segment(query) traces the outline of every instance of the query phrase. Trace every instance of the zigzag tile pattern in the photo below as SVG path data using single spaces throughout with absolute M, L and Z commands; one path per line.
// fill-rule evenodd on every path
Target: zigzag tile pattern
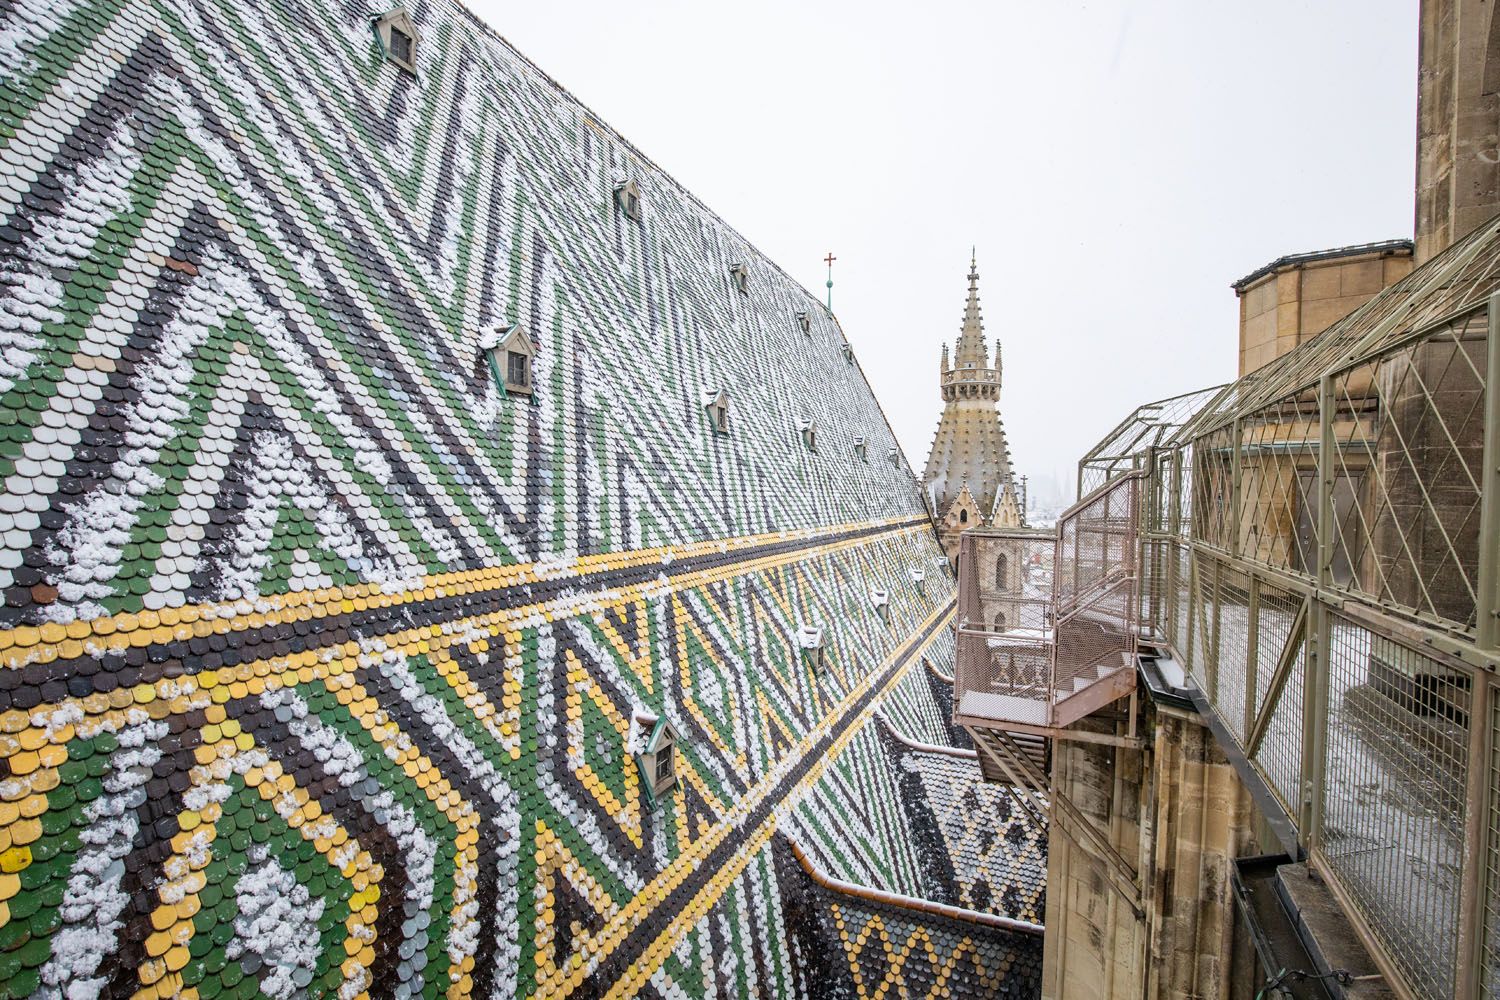
M 912 685 L 924 656 L 951 660 L 952 585 L 910 473 L 835 321 L 806 292 L 522 56 L 450 0 L 419 0 L 408 9 L 420 33 L 415 76 L 386 61 L 363 0 L 17 0 L 0 6 L 0 911 L 0 992 L 13 997 L 818 996 L 796 941 L 832 912 L 775 858 L 779 827 L 839 829 L 848 871 L 958 899 L 966 882 L 949 871 L 948 799 L 924 787 L 879 732 L 876 711 L 934 720 L 932 694 Z M 646 796 L 631 737 L 639 710 L 669 719 L 681 735 L 678 785 L 659 803 Z M 537 343 L 531 398 L 503 393 L 480 346 L 487 328 L 519 322 Z M 856 814 L 867 795 L 919 795 L 932 819 L 915 827 L 890 798 Z M 823 625 L 827 660 L 816 668 L 795 641 L 799 625 Z M 732 400 L 729 434 L 714 433 L 703 403 L 722 388 Z M 643 219 L 621 212 L 613 188 L 628 177 L 644 191 Z M 975 946 L 931 932 L 954 957 Z M 743 295 L 729 276 L 735 263 L 749 269 Z
M 1041 995 L 1042 936 L 1017 930 L 985 928 L 970 920 L 918 911 L 880 901 L 819 889 L 796 863 L 783 841 L 772 852 L 785 885 L 803 884 L 803 892 L 790 894 L 786 908 L 793 914 L 791 950 L 802 959 L 794 970 L 801 993 L 831 997 L 982 998 L 1031 998 Z M 809 984 L 831 984 L 820 990 Z

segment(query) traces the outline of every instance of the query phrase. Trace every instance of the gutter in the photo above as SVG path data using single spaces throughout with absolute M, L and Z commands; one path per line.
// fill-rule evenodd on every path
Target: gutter
M 1039 937 L 1044 933 L 1043 925 L 968 909 L 961 908 L 847 882 L 825 874 L 815 867 L 794 839 L 787 835 L 787 841 L 795 858 L 806 874 L 818 885 L 825 890 L 871 903 L 950 919 L 995 929 Z
M 977 760 L 977 750 L 931 744 L 909 738 L 896 727 L 883 712 L 875 712 L 877 717 L 891 736 L 911 750 L 916 752 L 943 755 L 970 760 Z

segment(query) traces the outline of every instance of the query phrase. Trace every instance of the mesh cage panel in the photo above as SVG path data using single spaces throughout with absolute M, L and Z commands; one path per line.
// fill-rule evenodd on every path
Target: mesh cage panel
M 1194 448 L 1191 442 L 1182 445 L 1178 462 L 1179 469 L 1177 473 L 1179 480 L 1174 489 L 1177 508 L 1176 519 L 1176 533 L 1183 539 L 1190 537 L 1193 521 L 1193 486 L 1192 475 L 1194 468 Z
M 1192 557 L 1193 593 L 1191 604 L 1191 644 L 1190 661 L 1201 686 L 1213 698 L 1213 679 L 1207 668 L 1214 664 L 1210 659 L 1214 652 L 1213 645 L 1215 620 L 1214 609 L 1217 603 L 1216 588 L 1216 562 L 1209 558 L 1195 553 Z
M 1245 573 L 1226 564 L 1220 566 L 1218 618 L 1218 668 L 1216 673 L 1218 709 L 1222 719 L 1238 741 L 1243 745 L 1247 736 L 1244 726 L 1248 683 L 1247 660 L 1250 634 L 1249 579 Z
M 955 678 L 956 712 L 962 716 L 1045 725 L 1051 720 L 1050 639 L 1054 545 L 1053 535 L 1031 531 L 966 532 L 960 540 L 958 634 L 958 673 Z
M 1258 583 L 1259 589 L 1256 623 L 1257 632 L 1255 705 L 1257 717 L 1268 709 L 1267 701 L 1276 670 L 1289 641 L 1296 641 L 1295 657 L 1275 703 L 1269 706 L 1271 712 L 1254 761 L 1290 815 L 1296 817 L 1301 799 L 1301 763 L 1303 736 L 1302 730 L 1305 638 L 1293 635 L 1293 627 L 1303 598 L 1297 594 L 1268 584 Z
M 1331 875 L 1339 882 L 1409 982 L 1423 995 L 1452 996 L 1463 850 L 1468 735 L 1469 675 L 1375 633 L 1340 614 L 1330 614 L 1328 722 L 1321 852 Z
M 1172 543 L 1161 540 L 1152 540 L 1143 544 L 1144 562 L 1141 573 L 1140 586 L 1140 604 L 1138 615 L 1142 635 L 1166 637 L 1171 596 L 1171 582 L 1170 578 L 1171 562 L 1174 556 Z
M 1122 479 L 1062 520 L 1057 545 L 1056 636 L 1054 685 L 1064 698 L 1101 676 L 1102 672 L 1130 663 L 1135 649 L 1136 522 L 1139 478 Z
M 1184 661 L 1183 666 L 1185 670 L 1191 670 L 1193 665 L 1192 651 L 1189 636 L 1192 616 L 1191 565 L 1191 552 L 1187 546 L 1178 544 L 1175 553 L 1174 588 L 1172 616 L 1172 645 Z
M 1470 318 L 1348 370 L 1335 378 L 1332 405 L 1336 447 L 1331 463 L 1335 486 L 1334 583 L 1428 616 L 1472 626 L 1474 621 L 1484 409 L 1485 325 L 1481 316 Z
M 1251 560 L 1275 568 L 1298 573 L 1311 573 L 1317 548 L 1316 473 L 1320 436 L 1319 402 L 1317 392 L 1305 392 L 1277 401 L 1241 421 L 1238 482 L 1240 499 L 1238 551 Z
M 1194 454 L 1194 466 L 1191 481 L 1193 513 L 1193 538 L 1219 548 L 1228 549 L 1230 545 L 1233 483 L 1232 479 L 1234 438 L 1232 427 L 1224 427 L 1208 435 L 1197 443 Z
M 1482 914 L 1483 922 L 1481 982 L 1485 996 L 1492 997 L 1500 993 L 1500 796 L 1492 792 L 1487 822 L 1488 828 L 1488 845 L 1483 870 L 1485 901 Z M 1488 764 L 1490 789 L 1500 789 L 1500 691 L 1492 687 L 1490 693 L 1490 750 Z

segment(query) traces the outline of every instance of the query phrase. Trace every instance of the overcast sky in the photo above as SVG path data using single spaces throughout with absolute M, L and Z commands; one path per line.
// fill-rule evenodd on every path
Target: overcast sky
M 1070 484 L 1077 458 L 1139 403 L 1231 379 L 1236 366 L 1237 304 L 1228 283 L 1281 254 L 1411 235 L 1415 135 L 1417 8 L 1415 0 L 1297 0 L 925 3 L 656 0 L 522 4 L 471 0 L 478 14 L 811 290 L 823 294 L 825 252 L 835 253 L 833 306 L 914 467 L 921 469 L 942 407 L 936 383 L 941 342 L 954 339 L 962 316 L 970 245 L 977 245 L 987 333 L 1003 342 L 1005 370 L 1001 406 L 1017 469 L 1039 485 L 1052 475 Z

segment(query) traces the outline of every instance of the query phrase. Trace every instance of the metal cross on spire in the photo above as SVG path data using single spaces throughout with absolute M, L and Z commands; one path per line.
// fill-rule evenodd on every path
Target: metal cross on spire
M 825 258 L 825 262 L 828 266 L 828 276 L 826 284 L 827 290 L 827 308 L 831 313 L 831 290 L 833 286 L 832 275 L 832 267 L 836 258 L 830 251 Z

